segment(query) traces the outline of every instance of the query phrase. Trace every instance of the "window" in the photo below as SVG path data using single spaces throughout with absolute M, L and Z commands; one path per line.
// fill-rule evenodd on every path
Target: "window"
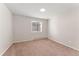
M 42 23 L 38 21 L 32 21 L 32 32 L 42 32 Z

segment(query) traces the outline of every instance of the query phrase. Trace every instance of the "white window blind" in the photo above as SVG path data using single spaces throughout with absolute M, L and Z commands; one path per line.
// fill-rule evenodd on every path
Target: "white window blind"
M 32 21 L 32 32 L 42 32 L 42 23 L 37 21 Z

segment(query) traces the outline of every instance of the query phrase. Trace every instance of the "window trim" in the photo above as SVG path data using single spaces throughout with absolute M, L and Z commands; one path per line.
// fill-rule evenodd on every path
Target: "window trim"
M 42 32 L 42 22 L 40 21 L 32 21 L 31 24 L 31 32 Z M 40 31 L 33 31 L 32 28 L 32 23 L 35 22 L 39 22 L 40 26 Z

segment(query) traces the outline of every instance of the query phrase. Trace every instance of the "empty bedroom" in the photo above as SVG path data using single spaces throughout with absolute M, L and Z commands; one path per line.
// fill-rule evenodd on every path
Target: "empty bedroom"
M 79 3 L 0 3 L 0 55 L 3 56 L 79 56 Z

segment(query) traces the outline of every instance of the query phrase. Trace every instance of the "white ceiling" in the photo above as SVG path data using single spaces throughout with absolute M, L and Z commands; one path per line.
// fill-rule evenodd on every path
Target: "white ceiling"
M 12 13 L 26 16 L 30 16 L 35 17 L 48 19 L 56 15 L 59 15 L 69 13 L 76 9 L 77 7 L 78 9 L 79 4 L 73 4 L 69 3 L 71 4 L 65 3 L 66 4 L 62 3 L 64 4 L 60 3 L 6 3 L 5 5 L 9 8 Z M 45 8 L 46 10 L 46 12 L 40 12 L 41 7 L 42 8 Z

